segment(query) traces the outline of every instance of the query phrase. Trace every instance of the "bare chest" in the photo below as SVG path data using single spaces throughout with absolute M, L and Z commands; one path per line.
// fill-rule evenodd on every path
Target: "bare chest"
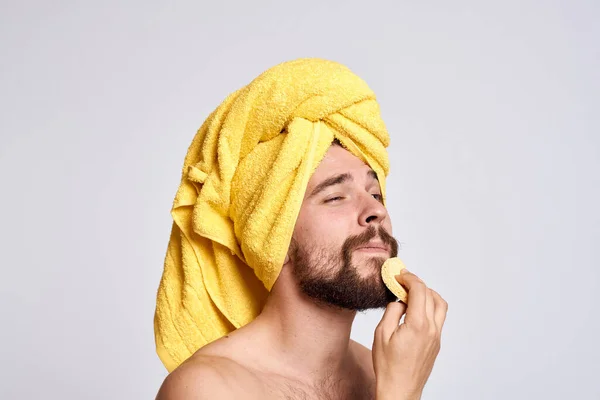
M 340 379 L 327 378 L 314 385 L 306 385 L 289 379 L 281 378 L 271 379 L 265 382 L 266 398 L 271 399 L 298 400 L 373 400 L 375 397 L 375 382 L 363 376 L 358 377 L 354 376 L 350 376 Z

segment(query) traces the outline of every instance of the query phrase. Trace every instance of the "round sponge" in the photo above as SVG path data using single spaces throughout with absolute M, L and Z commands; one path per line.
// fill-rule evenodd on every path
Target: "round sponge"
M 394 257 L 385 261 L 383 265 L 381 270 L 381 274 L 383 281 L 389 290 L 394 293 L 399 300 L 407 304 L 407 291 L 400 284 L 396 279 L 395 276 L 400 274 L 400 271 L 406 267 L 400 259 L 396 257 Z

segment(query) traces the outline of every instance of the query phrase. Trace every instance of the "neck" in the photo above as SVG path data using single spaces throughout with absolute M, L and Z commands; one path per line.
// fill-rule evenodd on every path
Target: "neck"
M 277 368 L 283 373 L 308 381 L 318 380 L 330 376 L 336 376 L 346 373 L 351 366 L 348 361 L 351 360 L 350 347 L 350 332 L 356 312 L 319 304 L 302 293 L 292 279 L 289 272 L 283 269 L 260 315 L 251 324 L 262 343 L 267 344 L 265 351 L 274 354 L 272 358 L 280 360 Z

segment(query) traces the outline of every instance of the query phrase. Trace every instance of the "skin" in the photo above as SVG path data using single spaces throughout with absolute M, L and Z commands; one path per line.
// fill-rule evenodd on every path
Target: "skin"
M 350 237 L 364 237 L 366 231 L 383 229 L 391 235 L 392 227 L 388 213 L 380 198 L 380 187 L 369 166 L 340 146 L 333 145 L 311 177 L 294 230 L 292 245 L 279 276 L 260 315 L 251 323 L 200 349 L 166 378 L 156 400 L 189 399 L 287 399 L 347 399 L 410 400 L 419 399 L 439 351 L 441 332 L 447 310 L 447 303 L 410 271 L 395 277 L 409 292 L 408 308 L 404 303 L 385 301 L 388 295 L 379 275 L 379 269 L 384 260 L 393 255 L 394 250 L 378 236 L 368 239 L 370 244 L 351 249 L 351 268 L 356 279 L 348 284 L 361 284 L 380 294 L 379 300 L 386 309 L 374 335 L 373 352 L 349 338 L 356 310 L 333 305 L 309 295 L 300 283 L 302 277 L 321 283 L 347 273 L 338 254 Z M 313 192 L 324 180 L 342 174 L 349 174 L 352 179 L 328 187 L 313 196 Z M 406 320 L 400 324 L 403 314 Z

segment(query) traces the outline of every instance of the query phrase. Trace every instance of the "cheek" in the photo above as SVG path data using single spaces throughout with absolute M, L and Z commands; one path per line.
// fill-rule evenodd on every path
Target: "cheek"
M 392 224 L 389 218 L 388 217 L 384 223 L 383 222 L 383 227 L 389 234 L 393 236 L 393 231 Z
M 341 247 L 343 243 L 347 238 L 350 231 L 347 220 L 349 219 L 347 213 L 339 212 L 331 212 L 325 213 L 314 210 L 304 210 L 299 216 L 294 233 L 294 237 L 299 243 L 303 243 L 322 248 L 332 247 L 335 248 Z

